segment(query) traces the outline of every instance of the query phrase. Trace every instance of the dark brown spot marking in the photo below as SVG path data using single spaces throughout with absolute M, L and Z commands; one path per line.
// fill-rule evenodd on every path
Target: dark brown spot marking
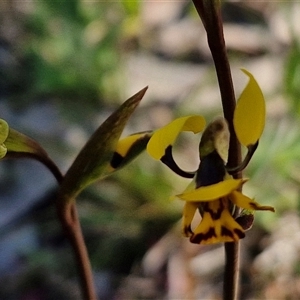
M 221 217 L 222 212 L 224 209 L 224 203 L 221 201 L 220 200 L 219 207 L 216 212 L 209 208 L 209 203 L 204 203 L 203 206 L 203 210 L 206 212 L 208 212 L 213 220 L 219 220 Z
M 216 233 L 215 232 L 215 228 L 211 226 L 207 232 L 208 233 L 201 233 L 193 235 L 190 239 L 191 242 L 196 244 L 200 244 L 203 240 L 208 240 L 213 237 L 217 237 Z
M 221 235 L 223 236 L 227 236 L 233 239 L 234 239 L 234 235 L 233 232 L 224 226 L 222 226 L 221 229 Z
M 185 236 L 189 237 L 189 236 L 193 235 L 193 232 L 190 225 L 189 226 L 185 226 L 183 230 Z
M 257 203 L 252 202 L 249 202 L 249 205 L 255 210 L 259 209 L 258 208 L 256 204 Z
M 221 231 L 221 235 L 223 236 L 227 236 L 233 239 L 235 239 L 235 238 L 234 234 L 238 236 L 240 240 L 241 239 L 245 237 L 245 233 L 241 230 L 237 228 L 236 228 L 232 231 L 223 226 L 222 225 Z
M 111 167 L 115 169 L 121 164 L 124 158 L 123 156 L 116 152 L 114 152 L 113 156 L 110 162 Z
M 233 232 L 237 235 L 239 235 L 237 236 L 241 239 L 245 237 L 245 233 L 241 230 L 237 228 L 233 230 L 235 231 Z

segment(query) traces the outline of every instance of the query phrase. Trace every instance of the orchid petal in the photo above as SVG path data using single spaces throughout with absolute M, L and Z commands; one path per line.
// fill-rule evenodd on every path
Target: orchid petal
M 241 208 L 247 209 L 250 210 L 268 210 L 273 212 L 276 210 L 271 206 L 262 206 L 257 202 L 238 191 L 233 191 L 230 196 L 230 200 L 236 205 Z
M 227 207 L 224 207 L 224 202 L 217 200 L 212 202 L 207 203 L 207 207 L 202 209 L 204 209 L 203 218 L 197 228 L 195 229 L 194 234 L 190 239 L 192 243 L 201 244 L 210 244 L 222 242 L 231 242 L 239 240 L 245 236 L 244 231 L 240 225 L 234 220 Z
M 194 217 L 196 211 L 198 207 L 198 203 L 186 202 L 183 211 L 183 215 L 182 224 L 183 234 L 187 237 L 193 236 L 192 235 L 193 233 L 191 228 L 191 224 Z
M 195 133 L 201 132 L 205 126 L 205 119 L 201 116 L 191 115 L 193 116 L 187 116 L 176 119 L 170 123 L 163 127 L 155 131 L 147 146 L 147 151 L 151 157 L 158 160 L 165 155 L 165 151 L 168 147 L 173 145 L 176 139 L 180 132 L 185 131 L 191 131 Z
M 243 68 L 242 70 L 250 79 L 247 85 L 240 96 L 234 113 L 234 117 L 233 122 L 235 131 L 238 139 L 242 145 L 247 146 L 255 144 L 259 139 L 262 134 L 264 128 L 265 122 L 265 102 L 263 94 L 258 84 L 252 74 Z
M 113 156 L 110 162 L 111 171 L 122 168 L 124 166 L 137 157 L 141 152 L 145 150 L 148 142 L 152 134 L 152 132 L 147 132 L 137 133 L 126 137 L 119 140 Z
M 231 193 L 241 187 L 246 180 L 244 179 L 227 179 L 229 180 L 222 181 L 218 183 L 207 186 L 202 186 L 192 191 L 181 193 L 183 194 L 175 195 L 179 198 L 186 201 L 197 202 L 203 202 L 212 201 L 220 198 L 230 194 Z

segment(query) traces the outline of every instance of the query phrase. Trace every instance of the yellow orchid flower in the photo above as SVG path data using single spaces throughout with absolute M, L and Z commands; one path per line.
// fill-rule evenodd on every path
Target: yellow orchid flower
M 191 242 L 199 244 L 210 244 L 220 242 L 230 242 L 239 240 L 245 236 L 244 230 L 240 224 L 233 218 L 231 213 L 233 205 L 249 210 L 268 210 L 274 212 L 274 208 L 270 206 L 262 206 L 252 199 L 244 195 L 237 190 L 243 185 L 246 180 L 240 179 L 229 179 L 207 186 L 200 187 L 194 190 L 185 192 L 176 196 L 179 198 L 186 201 L 183 216 L 183 231 L 184 235 L 190 237 Z M 202 219 L 199 225 L 192 231 L 191 224 L 195 213 L 198 208 L 202 216 Z
M 245 229 L 233 218 L 232 213 L 234 206 L 250 211 L 261 210 L 275 211 L 272 206 L 263 206 L 240 192 L 241 187 L 248 180 L 242 179 L 234 179 L 229 175 L 245 169 L 257 147 L 259 139 L 263 131 L 265 120 L 265 102 L 261 91 L 253 76 L 248 71 L 243 70 L 250 80 L 240 97 L 234 115 L 234 128 L 240 143 L 248 148 L 248 152 L 241 165 L 230 169 L 226 166 L 229 144 L 229 132 L 227 123 L 224 118 L 219 118 L 212 122 L 205 129 L 205 119 L 201 116 L 187 116 L 177 119 L 154 132 L 147 145 L 147 152 L 155 159 L 160 160 L 180 176 L 194 179 L 182 194 L 177 195 L 178 198 L 185 201 L 183 216 L 183 235 L 190 237 L 191 242 L 199 244 L 210 244 L 220 242 L 231 242 L 239 240 L 245 236 Z M 200 132 L 204 130 L 199 146 L 200 164 L 196 172 L 188 172 L 181 170 L 174 160 L 172 154 L 172 147 L 178 135 L 183 131 Z M 197 209 L 202 217 L 200 224 L 193 229 L 191 225 Z

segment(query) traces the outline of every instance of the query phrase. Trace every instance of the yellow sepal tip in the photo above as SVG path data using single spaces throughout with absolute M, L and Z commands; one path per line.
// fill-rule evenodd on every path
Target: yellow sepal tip
M 263 94 L 257 82 L 252 74 L 248 71 L 244 69 L 240 69 L 249 77 L 249 81 L 245 88 L 242 92 L 237 102 L 237 105 L 234 112 L 234 117 L 233 121 L 234 127 L 237 137 L 241 144 L 245 146 L 254 145 L 259 139 L 262 134 L 265 124 L 265 102 Z

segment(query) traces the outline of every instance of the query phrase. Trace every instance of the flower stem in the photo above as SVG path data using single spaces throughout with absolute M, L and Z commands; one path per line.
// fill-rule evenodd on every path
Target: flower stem
M 73 201 L 64 201 L 66 197 L 65 195 L 59 195 L 56 202 L 57 213 L 60 222 L 73 249 L 75 256 L 77 266 L 78 266 L 80 278 L 83 297 L 84 299 L 93 300 L 97 299 L 96 294 L 91 266 L 81 228 L 76 207 L 76 203 L 74 199 L 70 199 Z M 46 166 L 56 179 L 59 185 L 61 185 L 64 179 L 64 177 L 55 163 L 46 155 L 40 155 L 36 153 L 16 152 L 10 151 L 7 156 L 7 158 L 31 158 L 39 161 Z
M 36 154 L 37 153 L 23 152 L 19 152 L 9 151 L 6 156 L 5 158 L 26 158 L 33 159 L 42 163 L 52 174 L 55 178 L 58 184 L 62 184 L 61 183 L 63 179 L 63 176 L 60 170 L 56 164 L 51 160 L 49 156 Z
M 91 266 L 87 250 L 83 236 L 77 211 L 75 201 L 65 201 L 59 196 L 56 204 L 58 215 L 63 228 L 64 229 L 73 248 L 80 276 L 83 299 L 92 300 L 97 299 L 96 293 Z
M 207 32 L 208 44 L 210 48 L 214 62 L 218 79 L 223 109 L 224 116 L 228 123 L 230 132 L 230 143 L 228 161 L 227 167 L 231 168 L 240 165 L 241 161 L 241 152 L 240 145 L 237 139 L 233 126 L 233 116 L 236 103 L 229 62 L 227 55 L 223 31 L 223 26 L 220 8 L 220 1 L 216 0 L 193 0 L 194 4 Z M 238 294 L 239 264 L 239 242 L 225 243 L 225 265 L 223 289 L 223 300 L 229 300 L 236 299 Z M 234 178 L 241 178 L 241 173 L 234 174 Z M 235 211 L 234 215 L 238 215 L 238 211 Z

